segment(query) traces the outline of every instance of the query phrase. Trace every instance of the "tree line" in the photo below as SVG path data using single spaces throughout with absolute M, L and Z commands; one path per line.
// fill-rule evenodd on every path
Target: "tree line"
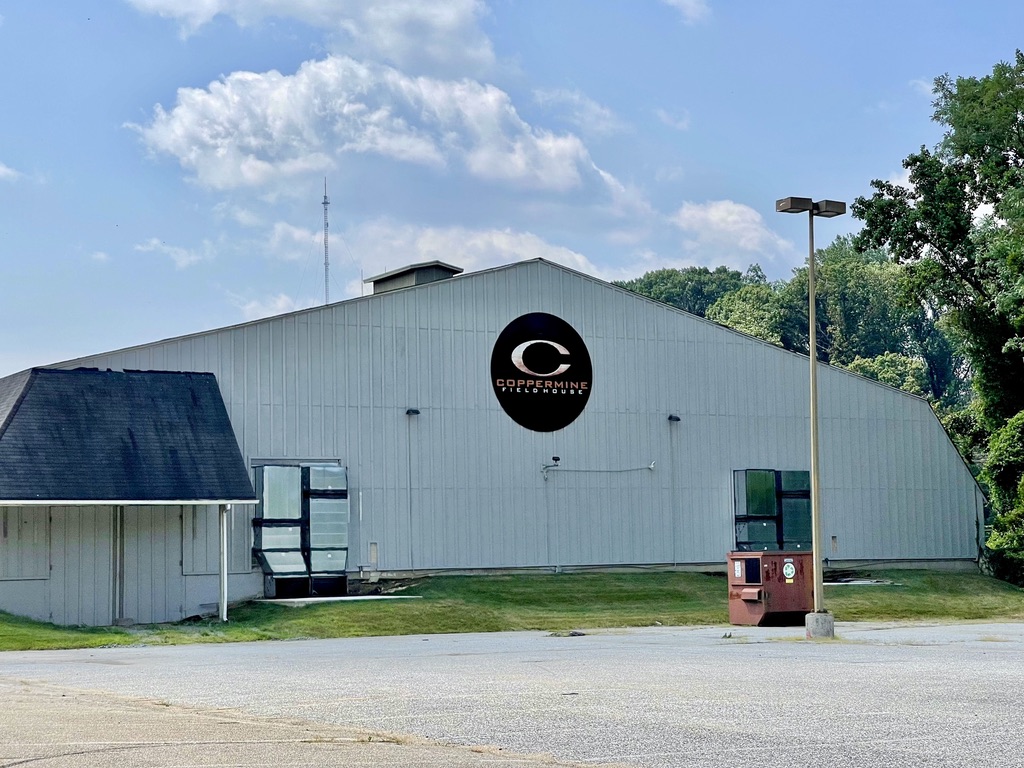
M 940 316 L 934 307 L 922 305 L 914 297 L 902 269 L 881 250 L 857 251 L 851 237 L 841 237 L 816 253 L 816 291 L 817 351 L 820 361 L 844 368 L 926 398 L 946 413 L 967 403 L 969 369 L 940 325 Z M 722 324 L 793 351 L 808 354 L 808 280 L 806 267 L 797 268 L 790 279 L 770 282 L 756 263 L 743 273 L 721 266 L 712 271 L 705 267 L 656 270 L 634 280 L 617 282 L 620 286 Z
M 1024 53 L 1017 51 L 1014 61 L 998 63 L 983 77 L 938 77 L 934 82 L 933 119 L 945 129 L 937 147 L 922 147 L 904 160 L 908 183 L 872 180 L 872 195 L 855 199 L 851 211 L 864 225 L 854 237 L 841 237 L 815 253 L 818 359 L 929 399 L 954 442 L 986 488 L 993 524 L 987 553 L 999 574 L 1024 584 Z M 724 267 L 657 270 L 618 285 L 797 352 L 808 352 L 807 267 L 796 268 L 789 280 L 769 281 L 756 263 L 743 272 Z

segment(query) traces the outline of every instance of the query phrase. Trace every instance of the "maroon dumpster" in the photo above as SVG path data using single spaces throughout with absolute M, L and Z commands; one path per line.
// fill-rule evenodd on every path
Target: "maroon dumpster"
M 813 611 L 813 553 L 805 551 L 793 552 L 731 552 L 727 555 L 730 623 L 736 625 L 803 625 L 805 615 Z

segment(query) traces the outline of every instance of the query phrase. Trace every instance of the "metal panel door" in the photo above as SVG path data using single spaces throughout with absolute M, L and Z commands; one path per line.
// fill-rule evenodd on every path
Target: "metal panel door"
M 182 511 L 180 507 L 156 506 L 144 507 L 123 507 L 119 513 L 120 543 L 120 567 L 117 575 L 119 594 L 116 618 L 125 622 L 148 623 L 175 621 L 184 618 L 184 578 L 182 568 Z
M 51 507 L 50 511 L 51 519 L 51 561 L 53 568 L 50 577 L 50 619 L 57 624 L 99 626 L 112 624 L 112 520 L 114 512 L 112 507 Z

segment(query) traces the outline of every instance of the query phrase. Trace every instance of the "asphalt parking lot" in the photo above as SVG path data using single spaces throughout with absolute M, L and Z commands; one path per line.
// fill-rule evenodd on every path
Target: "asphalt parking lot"
M 162 765 L 375 765 L 480 766 L 511 765 L 747 766 L 1024 766 L 1024 735 L 1019 725 L 1024 696 L 1024 624 L 893 625 L 839 624 L 836 642 L 804 642 L 801 629 L 661 628 L 591 632 L 580 637 L 557 637 L 535 632 L 0 653 L 0 764 L 7 766 Z

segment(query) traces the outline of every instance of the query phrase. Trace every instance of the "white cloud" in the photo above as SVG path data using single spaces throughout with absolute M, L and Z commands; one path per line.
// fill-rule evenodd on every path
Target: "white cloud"
M 391 63 L 405 70 L 440 75 L 483 73 L 493 66 L 495 58 L 491 42 L 479 27 L 480 18 L 487 12 L 482 0 L 335 0 L 328 2 L 321 0 L 129 0 L 137 9 L 179 22 L 183 35 L 189 35 L 219 15 L 231 18 L 240 26 L 255 25 L 268 18 L 290 18 L 326 31 L 331 38 L 330 49 L 337 53 Z
M 704 251 L 713 250 L 718 252 L 723 259 L 728 259 L 736 249 L 750 255 L 755 253 L 769 257 L 777 252 L 790 250 L 793 246 L 767 227 L 762 216 L 751 207 L 728 200 L 719 200 L 702 203 L 685 202 L 671 219 L 673 223 L 692 237 L 683 244 L 687 249 Z
M 934 85 L 933 81 L 922 79 L 911 79 L 908 84 L 916 93 L 931 98 L 933 94 L 933 89 Z
M 440 168 L 456 162 L 477 178 L 529 188 L 565 191 L 581 184 L 580 169 L 593 166 L 582 140 L 571 134 L 558 135 L 529 125 L 520 118 L 507 94 L 496 87 L 468 80 L 452 81 L 421 77 L 411 78 L 393 68 L 335 56 L 302 65 L 296 74 L 236 72 L 204 89 L 181 88 L 175 106 L 169 111 L 158 105 L 150 125 L 132 125 L 152 151 L 170 154 L 204 186 L 220 189 L 266 186 L 287 178 L 330 169 L 337 153 L 371 153 L 398 161 Z
M 910 190 L 914 189 L 910 181 L 910 170 L 905 168 L 891 174 L 886 180 L 888 182 L 896 186 Z
M 693 24 L 703 20 L 709 17 L 711 12 L 710 8 L 705 0 L 662 0 L 668 5 L 677 9 L 681 14 L 685 23 L 689 24 Z
M 893 112 L 896 109 L 896 105 L 890 101 L 884 99 L 868 105 L 864 109 L 865 113 L 874 115 L 875 114 L 885 114 Z
M 206 259 L 212 258 L 213 249 L 209 241 L 204 241 L 202 247 L 198 250 L 169 245 L 154 237 L 145 242 L 135 245 L 134 250 L 141 252 L 153 252 L 162 254 L 171 258 L 178 269 L 184 269 Z
M 583 255 L 567 248 L 549 243 L 533 233 L 501 229 L 472 229 L 461 227 L 420 227 L 381 219 L 371 222 L 346 233 L 345 238 L 352 252 L 358 254 L 363 275 L 367 277 L 421 261 L 440 260 L 473 271 L 536 258 L 543 258 L 585 273 L 605 278 L 607 274 Z M 345 286 L 349 296 L 360 296 L 363 289 L 358 281 Z
M 249 228 L 258 227 L 264 224 L 264 220 L 260 215 L 249 208 L 243 206 L 232 202 L 223 201 L 214 205 L 214 211 L 219 218 L 232 220 L 243 227 Z
M 704 266 L 713 269 L 723 264 L 723 259 L 715 257 L 708 258 L 695 254 L 691 258 L 666 256 L 665 254 L 647 249 L 640 249 L 628 255 L 629 260 L 620 267 L 616 268 L 614 278 L 604 278 L 619 280 L 630 280 L 638 277 L 648 272 L 664 269 L 685 269 Z M 746 265 L 739 259 L 733 259 L 731 263 L 725 265 L 731 268 L 743 269 Z
M 605 188 L 611 199 L 610 204 L 604 206 L 603 211 L 608 214 L 617 218 L 630 217 L 642 221 L 647 220 L 654 215 L 654 211 L 646 198 L 640 190 L 633 186 L 626 186 L 611 174 L 594 166 L 593 170 L 604 183 Z
M 278 258 L 289 261 L 307 260 L 313 248 L 317 246 L 318 241 L 322 243 L 320 233 L 284 222 L 279 221 L 274 224 L 268 245 L 270 252 Z
M 987 219 L 992 218 L 996 221 L 1002 221 L 1002 220 L 994 217 L 995 209 L 993 205 L 989 203 L 981 203 L 974 211 L 972 214 L 972 224 L 979 225 Z
M 183 32 L 190 34 L 220 15 L 231 18 L 241 25 L 255 24 L 269 17 L 291 17 L 317 27 L 333 26 L 331 4 L 316 0 L 127 0 L 139 11 L 158 15 L 181 23 Z
M 681 117 L 674 116 L 662 109 L 658 109 L 654 112 L 661 122 L 671 128 L 681 131 L 689 130 L 690 125 L 690 116 L 685 111 Z
M 23 174 L 1 162 L 0 163 L 0 181 L 13 181 L 21 178 Z
M 534 91 L 534 98 L 537 103 L 548 108 L 561 109 L 563 118 L 584 132 L 594 135 L 610 135 L 626 130 L 626 124 L 611 110 L 588 97 L 580 91 L 564 89 L 541 90 Z
M 494 63 L 494 52 L 490 41 L 477 25 L 485 10 L 484 4 L 477 0 L 394 0 L 367 2 L 363 0 L 352 0 L 346 5 L 351 15 L 344 27 L 353 48 L 345 47 L 355 55 L 380 56 L 385 60 L 407 70 L 437 74 L 480 73 L 487 71 Z M 291 0 L 280 0 L 288 5 Z
M 685 177 L 686 173 L 685 169 L 681 166 L 667 166 L 656 168 L 654 176 L 655 180 L 660 183 L 665 183 L 678 181 Z
M 241 312 L 244 319 L 248 321 L 286 313 L 314 306 L 317 302 L 310 300 L 299 301 L 288 295 L 283 293 L 256 299 L 248 299 L 237 294 L 229 293 L 229 299 Z
M 90 257 L 93 260 L 100 263 L 104 263 L 110 261 L 110 256 L 106 252 L 100 251 L 96 251 L 91 254 Z

